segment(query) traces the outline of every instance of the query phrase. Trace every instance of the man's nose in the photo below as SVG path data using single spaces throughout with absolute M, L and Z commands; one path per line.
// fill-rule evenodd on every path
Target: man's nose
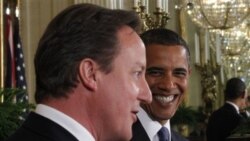
M 144 103 L 148 104 L 152 102 L 152 94 L 150 89 L 145 79 L 142 85 L 143 85 L 143 86 L 141 91 L 138 97 L 141 102 Z
M 159 87 L 162 89 L 167 89 L 165 90 L 171 89 L 175 87 L 175 81 L 173 76 L 171 75 L 165 75 L 164 78 L 163 76 L 161 80 L 160 78 Z

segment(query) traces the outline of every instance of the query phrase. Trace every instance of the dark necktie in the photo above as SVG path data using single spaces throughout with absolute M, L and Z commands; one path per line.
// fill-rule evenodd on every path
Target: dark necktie
M 157 135 L 158 133 L 159 141 L 170 141 L 169 136 L 169 132 L 167 128 L 166 127 L 162 127 L 158 132 Z

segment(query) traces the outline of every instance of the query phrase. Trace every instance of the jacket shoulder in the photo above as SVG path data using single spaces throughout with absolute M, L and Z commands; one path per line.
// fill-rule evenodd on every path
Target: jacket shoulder
M 171 141 L 187 141 L 189 140 L 185 138 L 175 131 L 171 130 Z

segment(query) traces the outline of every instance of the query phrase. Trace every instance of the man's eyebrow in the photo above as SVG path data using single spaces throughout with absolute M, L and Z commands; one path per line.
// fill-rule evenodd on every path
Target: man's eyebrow
M 146 67 L 143 63 L 139 62 L 136 62 L 137 67 L 138 66 L 143 70 L 147 69 L 146 68 Z
M 165 70 L 163 68 L 159 67 L 151 67 L 147 68 L 147 70 Z
M 181 68 L 176 68 L 173 70 L 178 71 L 183 71 L 187 72 L 187 69 L 183 68 L 179 67 Z

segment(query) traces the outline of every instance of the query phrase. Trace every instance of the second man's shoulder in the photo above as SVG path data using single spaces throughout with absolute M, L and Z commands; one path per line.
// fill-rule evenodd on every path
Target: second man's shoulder
M 172 130 L 171 133 L 172 131 L 171 136 L 171 141 L 189 141 L 189 140 L 185 138 L 178 133 Z

